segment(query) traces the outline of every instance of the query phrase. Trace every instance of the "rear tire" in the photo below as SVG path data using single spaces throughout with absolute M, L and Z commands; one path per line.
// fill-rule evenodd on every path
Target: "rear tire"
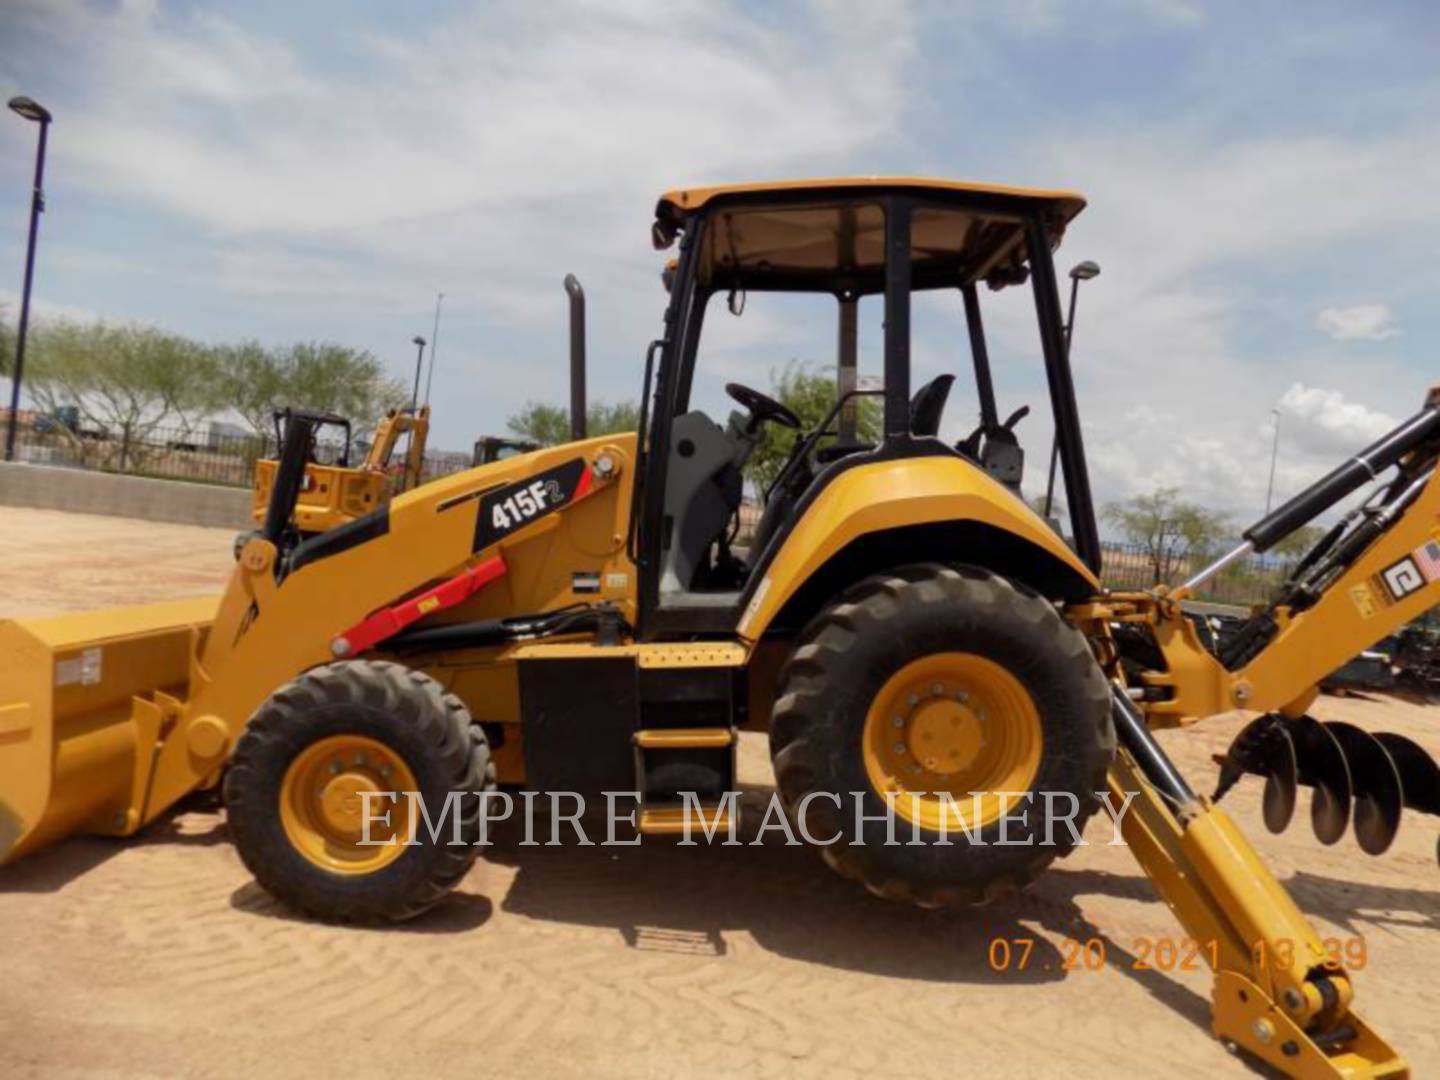
M 296 911 L 332 922 L 402 921 L 420 914 L 444 899 L 471 867 L 483 840 L 479 793 L 496 789 L 495 771 L 483 731 L 473 722 L 464 704 L 425 674 L 391 662 L 348 661 L 313 669 L 276 691 L 254 714 L 238 744 L 223 785 L 230 829 L 241 858 L 261 886 Z M 438 841 L 421 819 L 412 831 L 416 843 L 363 844 L 356 811 L 372 820 L 371 842 L 392 838 L 380 820 L 383 814 L 396 822 L 395 833 L 407 833 L 413 802 L 384 798 L 384 792 L 416 790 L 432 822 L 437 822 Z M 453 793 L 463 793 L 457 805 L 449 801 Z
M 811 622 L 782 674 L 770 731 L 778 790 L 791 816 L 818 842 L 830 867 L 882 896 L 930 906 L 968 906 L 1017 892 L 1075 845 L 1070 830 L 1059 820 L 1071 807 L 1062 802 L 1047 845 L 1046 792 L 1072 793 L 1079 806 L 1072 819 L 1077 835 L 1097 808 L 1115 748 L 1108 685 L 1083 635 L 1061 619 L 1053 604 L 1023 586 L 979 568 L 921 564 L 876 575 L 856 585 Z M 1015 802 L 1007 824 L 989 818 L 977 802 L 967 823 L 984 845 L 970 843 L 937 793 L 952 789 L 963 808 L 970 790 L 1027 792 L 1031 799 L 1024 826 L 1015 821 L 1024 804 Z M 884 820 L 856 824 L 856 792 L 867 818 L 886 814 L 885 790 L 898 798 L 893 846 Z M 937 815 L 943 815 L 950 846 L 942 845 Z M 995 847 L 1003 826 L 1008 844 Z

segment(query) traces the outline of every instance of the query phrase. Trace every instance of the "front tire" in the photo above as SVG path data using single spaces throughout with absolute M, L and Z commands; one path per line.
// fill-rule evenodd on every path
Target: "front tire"
M 1060 816 L 1070 815 L 1077 836 L 1096 809 L 1115 750 L 1108 685 L 1085 640 L 1042 596 L 983 569 L 924 564 L 875 575 L 854 587 L 812 621 L 783 672 L 771 726 L 771 747 L 781 799 L 834 869 L 879 895 L 929 906 L 965 906 L 1017 892 L 1075 844 Z M 887 797 L 894 799 L 894 827 L 885 821 Z M 1044 820 L 1054 800 L 1056 822 Z M 857 823 L 857 799 L 867 820 Z
M 261 886 L 296 911 L 332 922 L 402 921 L 420 914 L 446 897 L 473 863 L 483 840 L 479 792 L 495 790 L 495 773 L 485 736 L 462 702 L 424 674 L 390 662 L 348 661 L 313 669 L 281 688 L 256 711 L 238 744 L 223 786 L 230 828 L 239 855 Z M 429 825 L 415 810 L 423 801 Z

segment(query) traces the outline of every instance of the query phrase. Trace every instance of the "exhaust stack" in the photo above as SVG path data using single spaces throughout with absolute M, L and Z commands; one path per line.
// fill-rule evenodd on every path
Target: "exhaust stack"
M 571 438 L 577 441 L 586 438 L 586 352 L 585 297 L 583 288 L 574 274 L 567 274 L 564 280 L 564 286 L 569 298 L 570 411 L 571 419 Z

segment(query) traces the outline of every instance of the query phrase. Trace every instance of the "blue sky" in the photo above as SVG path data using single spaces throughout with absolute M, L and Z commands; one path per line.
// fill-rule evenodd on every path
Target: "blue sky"
M 566 332 L 561 277 L 575 271 L 589 292 L 592 395 L 634 398 L 645 344 L 660 327 L 659 256 L 648 246 L 648 218 L 660 190 L 689 183 L 826 174 L 917 173 L 1082 189 L 1091 200 L 1057 256 L 1062 267 L 1089 257 L 1104 268 L 1083 296 L 1074 355 L 1096 486 L 1109 499 L 1169 483 L 1243 519 L 1263 509 L 1273 407 L 1283 411 L 1279 490 L 1291 491 L 1413 409 L 1440 375 L 1436 359 L 1440 69 L 1440 16 L 1429 4 L 1191 4 L 1175 0 L 1098 0 L 1092 3 L 490 3 L 83 3 L 76 0 L 8 0 L 0 27 L 0 93 L 28 92 L 56 113 L 37 287 L 38 312 L 150 321 L 207 340 L 335 339 L 372 350 L 408 379 L 414 333 L 429 334 L 436 290 L 447 293 L 435 381 L 436 445 L 461 449 L 530 399 L 563 400 Z M 725 370 L 762 385 L 789 359 L 828 363 L 834 337 L 826 316 L 757 303 L 714 344 Z M 1031 486 L 1050 439 L 1027 300 L 995 296 L 990 317 L 1004 410 L 1030 402 Z M 0 299 L 13 310 L 19 287 L 34 129 L 8 114 L 0 121 Z M 920 376 L 959 366 L 954 298 L 929 297 L 916 323 Z M 973 394 L 951 402 L 945 431 L 962 435 L 973 419 Z

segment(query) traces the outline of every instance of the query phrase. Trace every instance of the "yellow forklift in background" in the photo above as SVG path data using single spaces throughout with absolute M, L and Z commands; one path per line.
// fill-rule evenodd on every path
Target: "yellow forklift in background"
M 636 792 L 641 835 L 733 823 L 737 732 L 767 730 L 783 804 L 833 868 L 878 894 L 930 906 L 990 902 L 1024 886 L 1070 850 L 1104 796 L 1133 803 L 1121 826 L 1130 849 L 1214 971 L 1215 1034 L 1290 1076 L 1404 1077 L 1407 1065 L 1357 1013 L 1350 976 L 1224 812 L 1189 787 L 1151 732 L 1240 707 L 1298 723 L 1332 667 L 1440 601 L 1440 580 L 1422 564 L 1440 513 L 1440 389 L 1401 427 L 1245 532 L 1244 545 L 1176 590 L 1112 595 L 1098 581 L 1101 553 L 1052 254 L 1085 201 L 1075 193 L 912 178 L 856 178 L 682 189 L 661 196 L 651 232 L 657 248 L 679 247 L 661 334 L 646 350 L 639 432 L 588 438 L 572 399 L 576 440 L 436 479 L 332 529 L 303 539 L 289 526 L 303 489 L 316 418 L 290 414 L 261 532 L 247 541 L 223 596 L 129 610 L 0 623 L 0 861 L 73 833 L 133 834 L 193 789 L 222 785 L 236 849 L 262 886 L 298 910 L 337 921 L 404 920 L 438 903 L 467 873 L 486 834 L 483 795 L 502 781 L 548 792 Z M 842 350 L 855 355 L 855 324 L 843 307 L 872 296 L 883 306 L 883 389 L 849 389 L 812 431 L 785 405 L 739 382 L 725 387 L 738 408 L 723 423 L 698 405 L 695 390 L 708 311 L 766 290 L 833 297 L 841 308 Z M 981 288 L 1030 291 L 1074 540 L 1071 548 L 1013 491 L 1022 410 L 1000 422 L 981 313 Z M 1253 617 L 1222 656 L 1181 609 L 1187 595 L 1248 550 L 1263 552 L 1369 482 L 1375 492 L 1312 551 L 1271 607 Z M 939 437 L 953 372 L 912 387 L 911 306 L 922 289 L 953 296 L 965 317 L 980 416 L 977 431 L 955 445 Z M 778 428 L 794 438 L 747 553 L 729 551 L 746 460 Z M 842 408 L 866 393 L 883 399 L 883 434 L 873 446 L 827 438 Z M 417 804 L 431 817 L 453 806 L 453 833 L 417 829 Z M 361 805 L 378 797 L 388 812 L 365 844 Z M 898 823 L 915 843 L 888 843 Z

